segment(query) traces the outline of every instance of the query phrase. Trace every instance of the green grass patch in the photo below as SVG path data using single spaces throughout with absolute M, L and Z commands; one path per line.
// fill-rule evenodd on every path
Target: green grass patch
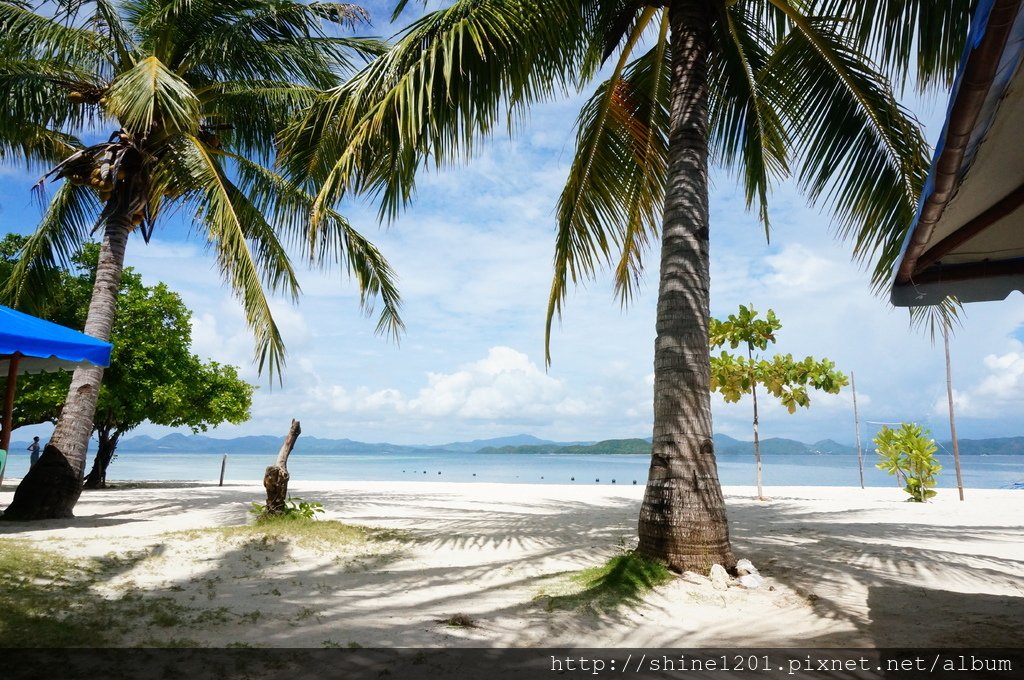
M 133 620 L 146 620 L 155 615 L 168 616 L 168 602 L 156 602 L 128 594 L 119 600 L 110 600 L 93 593 L 91 589 L 98 582 L 147 558 L 149 553 L 141 552 L 119 557 L 110 555 L 97 559 L 73 560 L 51 551 L 41 549 L 29 541 L 0 540 L 0 638 L 8 647 L 63 647 L 104 646 L 131 628 Z
M 257 549 L 273 550 L 279 544 L 289 542 L 305 547 L 352 547 L 373 542 L 404 541 L 409 540 L 404 532 L 394 530 L 371 528 L 347 524 L 331 520 L 316 520 L 283 516 L 266 518 L 247 525 L 188 531 L 183 533 L 194 536 L 204 533 L 212 533 L 228 538 L 238 538 L 256 540 L 250 545 Z
M 81 646 L 92 644 L 97 638 L 102 638 L 104 632 L 91 630 L 92 617 L 82 617 L 77 605 L 83 590 L 81 580 L 89 578 L 89 570 L 55 553 L 38 549 L 28 542 L 23 541 L 1 540 L 0 545 L 0 637 L 6 647 Z
M 41 547 L 48 543 L 0 538 L 0 638 L 6 647 L 101 647 L 131 645 L 160 646 L 195 645 L 194 630 L 253 625 L 264 616 L 260 611 L 236 613 L 224 607 L 200 606 L 215 599 L 221 576 L 194 577 L 191 584 L 174 584 L 165 590 L 146 593 L 124 580 L 140 562 L 160 558 L 156 549 L 117 554 L 113 553 L 97 558 L 72 558 Z M 258 569 L 271 560 L 288 559 L 288 547 L 303 546 L 329 553 L 369 558 L 398 555 L 393 545 L 381 544 L 409 540 L 403 532 L 354 526 L 332 521 L 273 519 L 243 526 L 180 532 L 176 535 L 187 540 L 210 534 L 241 544 L 241 567 L 249 566 L 250 575 L 259 577 Z M 303 609 L 295 615 L 297 622 L 319 616 L 313 609 Z M 119 594 L 111 594 L 105 583 L 117 578 Z M 192 606 L 170 594 L 191 594 Z M 271 580 L 269 594 L 282 596 Z
M 662 563 L 646 559 L 633 551 L 617 555 L 601 566 L 586 569 L 569 575 L 571 592 L 550 596 L 548 600 L 548 609 L 589 609 L 595 611 L 607 611 L 616 609 L 622 606 L 638 604 L 645 593 L 674 579 L 675 575 Z
M 0 540 L 0 638 L 6 647 L 95 647 L 118 646 L 135 633 L 190 629 L 200 624 L 207 626 L 233 622 L 226 609 L 206 610 L 183 606 L 170 597 L 147 596 L 137 590 L 130 590 L 118 598 L 107 598 L 94 591 L 94 586 L 148 558 L 149 552 L 136 552 L 124 556 L 108 555 L 101 558 L 73 560 L 27 541 Z M 182 640 L 172 637 L 147 639 L 143 646 L 175 646 Z

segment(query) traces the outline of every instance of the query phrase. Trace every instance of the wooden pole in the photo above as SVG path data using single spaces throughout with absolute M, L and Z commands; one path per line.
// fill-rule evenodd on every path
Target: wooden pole
M 13 408 L 16 390 L 18 370 L 21 357 L 21 353 L 13 353 L 8 360 L 8 368 L 5 397 L 0 425 L 1 430 L 0 435 L 0 448 L 8 453 L 0 470 L 0 485 L 2 485 L 5 473 L 6 459 L 10 457 L 9 445 L 12 431 L 13 415 Z
M 219 486 L 223 486 L 225 474 L 226 464 L 228 456 L 227 454 L 223 454 L 222 463 L 220 471 Z
M 943 325 L 943 332 L 947 385 L 947 391 L 950 425 L 953 453 L 959 496 L 960 500 L 964 501 L 964 490 L 959 455 L 958 440 L 955 426 L 951 368 L 948 332 L 948 320 L 944 320 Z
M 865 488 L 864 477 L 863 457 L 859 424 L 859 418 L 856 394 L 855 379 L 853 371 L 851 371 L 851 384 L 853 395 L 853 403 L 855 419 L 855 425 L 856 441 L 858 464 L 860 479 L 860 485 L 863 490 Z
M 757 495 L 758 500 L 767 500 L 764 495 L 763 491 L 762 474 L 762 462 L 760 453 L 759 430 L 758 406 L 756 390 L 756 382 L 753 375 L 753 368 L 752 347 L 748 342 L 748 354 L 750 370 L 750 379 L 753 409 L 753 440 L 755 459 Z

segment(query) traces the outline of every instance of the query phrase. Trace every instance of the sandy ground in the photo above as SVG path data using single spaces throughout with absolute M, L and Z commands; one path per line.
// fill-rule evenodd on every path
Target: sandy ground
M 95 587 L 97 597 L 115 598 L 130 589 L 149 597 L 165 597 L 220 613 L 188 636 L 206 645 L 416 647 L 704 647 L 945 646 L 1024 647 L 1024 491 L 968 489 L 966 503 L 946 489 L 932 504 L 908 504 L 899 489 L 772 488 L 769 502 L 754 501 L 752 488 L 725 489 L 736 557 L 750 559 L 767 581 L 754 591 L 735 585 L 717 591 L 703 575 L 687 574 L 648 595 L 642 603 L 610 611 L 548 609 L 545 596 L 567 590 L 567 572 L 598 564 L 633 544 L 642 487 L 292 481 L 289 494 L 324 503 L 328 520 L 401 530 L 400 538 L 340 551 L 246 544 L 190 530 L 247 523 L 249 503 L 265 498 L 259 483 L 147 483 L 83 494 L 72 520 L 0 524 L 0 539 L 30 540 L 47 550 L 83 557 L 127 556 L 117 574 Z M 467 616 L 476 626 L 459 628 L 442 622 L 457 614 Z M 0 508 L 10 503 L 15 480 L 8 480 L 0 494 Z M 148 630 L 127 643 L 174 631 Z

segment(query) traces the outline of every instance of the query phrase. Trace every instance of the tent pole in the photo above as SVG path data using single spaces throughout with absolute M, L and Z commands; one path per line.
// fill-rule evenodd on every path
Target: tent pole
M 10 356 L 9 361 L 5 399 L 3 408 L 2 423 L 2 437 L 0 437 L 0 449 L 8 450 L 11 432 L 13 407 L 18 373 L 18 365 L 21 357 L 20 353 L 16 353 Z
M 10 455 L 9 447 L 11 435 L 13 406 L 14 402 L 17 380 L 18 370 L 21 354 L 15 353 L 9 357 L 5 396 L 2 414 L 2 433 L 0 433 L 0 447 Z M 0 468 L 0 484 L 2 484 L 4 475 L 4 469 Z

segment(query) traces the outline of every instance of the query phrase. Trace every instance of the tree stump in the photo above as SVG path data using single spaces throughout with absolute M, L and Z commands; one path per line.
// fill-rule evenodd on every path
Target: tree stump
M 263 482 L 267 493 L 267 500 L 263 516 L 273 516 L 283 514 L 287 497 L 287 490 L 289 478 L 287 467 L 287 460 L 301 431 L 299 421 L 293 419 L 287 436 L 278 454 L 276 463 L 266 468 Z

